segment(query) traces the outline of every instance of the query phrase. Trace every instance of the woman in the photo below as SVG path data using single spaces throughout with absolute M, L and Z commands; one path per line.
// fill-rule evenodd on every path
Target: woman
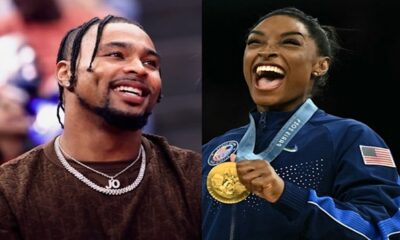
M 325 84 L 329 68 L 333 61 L 336 44 L 332 32 L 323 29 L 317 20 L 294 8 L 284 8 L 272 12 L 263 17 L 249 32 L 243 59 L 243 72 L 251 96 L 258 110 L 250 113 L 250 125 L 228 131 L 223 135 L 215 138 L 203 146 L 203 189 L 202 193 L 203 211 L 203 239 L 383 239 L 400 236 L 400 188 L 395 165 L 389 149 L 381 138 L 367 126 L 357 121 L 332 116 L 317 108 L 309 98 Z

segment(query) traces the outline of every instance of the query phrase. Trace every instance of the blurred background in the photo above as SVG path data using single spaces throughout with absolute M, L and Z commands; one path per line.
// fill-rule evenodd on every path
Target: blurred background
M 399 110 L 398 90 L 395 86 L 399 80 L 400 72 L 399 62 L 400 48 L 398 9 L 395 5 L 395 1 L 369 0 L 357 0 L 353 1 L 337 0 L 309 0 L 305 1 L 287 0 L 251 0 L 247 1 L 231 0 L 228 5 L 225 0 L 205 0 L 203 4 L 203 144 L 230 129 L 247 124 L 248 118 L 248 111 L 254 107 L 247 89 L 242 72 L 242 60 L 245 44 L 245 37 L 248 31 L 261 16 L 274 9 L 291 6 L 296 7 L 313 16 L 318 18 L 323 25 L 331 25 L 336 27 L 342 49 L 338 54 L 336 63 L 331 70 L 325 93 L 315 101 L 319 107 L 332 114 L 347 118 L 354 118 L 367 124 L 379 134 L 390 147 L 398 166 L 400 166 L 399 128 L 395 115 Z
M 39 144 L 49 141 L 61 132 L 56 115 L 56 108 L 58 100 L 58 90 L 55 74 L 56 56 L 61 39 L 68 30 L 79 25 L 95 16 L 103 17 L 109 14 L 120 15 L 141 23 L 154 42 L 162 58 L 163 100 L 156 107 L 145 131 L 167 137 L 169 143 L 200 152 L 201 137 L 201 0 L 180 1 L 176 0 L 161 1 L 149 0 L 84 0 L 0 0 L 0 6 L 0 164 L 13 158 Z

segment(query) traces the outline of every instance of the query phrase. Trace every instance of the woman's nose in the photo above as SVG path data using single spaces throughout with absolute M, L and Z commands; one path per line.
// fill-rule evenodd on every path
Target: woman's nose
M 258 56 L 259 56 L 265 59 L 273 58 L 278 56 L 279 55 L 276 47 L 275 47 L 271 45 L 267 45 L 258 52 Z

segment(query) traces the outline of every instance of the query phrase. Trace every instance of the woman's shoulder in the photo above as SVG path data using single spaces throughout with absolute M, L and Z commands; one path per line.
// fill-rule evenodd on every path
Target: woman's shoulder
M 372 136 L 377 137 L 378 135 L 373 129 L 366 124 L 358 120 L 350 118 L 342 117 L 330 114 L 327 113 L 321 110 L 318 110 L 315 115 L 310 121 L 310 125 L 311 124 L 315 126 L 320 126 L 328 130 L 333 136 L 337 137 L 342 136 L 346 137 L 347 136 L 362 136 L 360 135 L 368 136 Z
M 327 127 L 340 128 L 352 128 L 367 129 L 371 129 L 366 124 L 358 120 L 350 118 L 342 117 L 327 113 L 326 112 L 322 110 L 318 110 L 315 115 L 310 121 L 311 124 L 318 125 L 323 125 Z
M 246 131 L 248 125 L 245 125 L 240 127 L 228 130 L 222 134 L 217 136 L 213 138 L 203 145 L 203 149 L 205 146 L 214 145 L 215 145 L 222 142 L 229 141 L 237 141 L 239 138 L 239 141 Z

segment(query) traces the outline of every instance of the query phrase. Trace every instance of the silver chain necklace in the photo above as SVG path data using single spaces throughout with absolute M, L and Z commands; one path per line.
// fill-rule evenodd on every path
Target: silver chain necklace
M 142 146 L 140 149 L 137 157 L 135 160 L 122 170 L 113 176 L 110 176 L 104 173 L 90 167 L 91 166 L 86 165 L 79 161 L 73 158 L 73 157 L 66 153 L 66 152 L 62 147 L 60 143 L 59 143 L 58 147 L 63 155 L 72 160 L 76 163 L 85 168 L 92 171 L 109 179 L 108 182 L 108 186 L 106 186 L 107 189 L 114 188 L 114 189 L 118 189 L 120 186 L 120 181 L 116 179 L 114 178 L 116 178 L 127 170 L 135 164 L 139 159 L 142 153 Z
M 99 192 L 109 195 L 120 195 L 131 191 L 136 188 L 143 179 L 146 165 L 146 157 L 144 149 L 141 144 L 140 150 L 138 156 L 134 161 L 121 171 L 113 176 L 110 176 L 106 174 L 96 170 L 78 161 L 67 154 L 62 150 L 60 143 L 60 137 L 57 137 L 54 144 L 56 154 L 58 158 L 62 164 L 66 169 L 69 172 L 81 181 L 87 185 L 91 188 Z M 70 165 L 66 159 L 65 159 L 64 155 L 66 156 L 78 164 L 92 171 L 109 179 L 108 186 L 104 187 L 99 186 L 87 178 L 82 174 Z M 119 189 L 120 185 L 120 180 L 114 179 L 124 172 L 132 166 L 137 162 L 140 156 L 142 160 L 141 165 L 138 176 L 133 183 L 123 188 Z

